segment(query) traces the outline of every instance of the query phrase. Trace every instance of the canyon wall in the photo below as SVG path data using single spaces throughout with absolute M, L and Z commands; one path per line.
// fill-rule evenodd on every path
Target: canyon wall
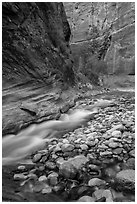
M 71 44 L 72 50 L 76 59 L 75 61 L 77 67 L 81 67 L 81 62 L 84 67 L 89 59 L 84 60 L 86 52 L 86 58 L 92 58 L 95 54 L 99 59 L 102 58 L 106 62 L 107 66 L 107 72 L 110 74 L 121 74 L 119 73 L 128 74 L 134 74 L 135 70 L 135 2 L 82 2 L 68 3 L 64 3 L 66 13 L 71 29 L 72 34 L 71 37 Z M 78 55 L 75 53 L 79 53 Z
M 2 9 L 3 14 L 2 16 L 3 20 L 2 22 L 3 26 L 2 33 L 2 42 L 3 50 L 2 48 L 3 70 L 3 80 L 10 81 L 19 82 L 23 82 L 32 80 L 44 82 L 45 83 L 52 83 L 52 78 L 63 80 L 73 80 L 73 76 L 72 63 L 70 59 L 69 39 L 71 33 L 64 9 L 63 4 L 61 3 L 54 3 L 50 2 L 46 3 L 36 3 L 32 2 L 26 3 L 24 2 L 16 3 L 4 2 Z M 50 82 L 50 76 L 52 76 Z
M 69 44 L 69 40 L 71 32 L 62 3 L 46 2 L 13 2 L 4 2 L 2 5 L 2 80 L 3 84 L 2 97 L 3 108 L 2 113 L 3 131 L 3 135 L 9 133 L 13 133 L 17 132 L 26 125 L 36 122 L 57 117 L 60 111 L 59 107 L 56 106 L 56 101 L 60 97 L 59 90 L 57 90 L 57 85 L 60 84 L 72 84 L 74 80 L 73 63 L 71 59 L 71 54 Z

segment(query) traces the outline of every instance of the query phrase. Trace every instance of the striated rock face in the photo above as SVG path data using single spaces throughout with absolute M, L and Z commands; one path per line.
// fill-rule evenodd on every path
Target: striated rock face
M 77 66 L 80 68 L 81 64 L 85 66 L 86 63 L 83 58 L 83 53 L 87 54 L 89 59 L 95 54 L 98 58 L 102 58 L 106 61 L 107 65 L 107 71 L 112 74 L 117 73 L 134 74 L 135 66 L 135 2 L 78 2 L 74 3 L 64 3 L 65 8 L 69 23 L 71 28 L 72 34 L 71 39 L 72 49 L 74 53 L 79 52 L 81 57 L 75 56 L 77 62 Z
M 55 78 L 63 80 L 63 77 L 67 78 L 66 73 L 73 74 L 72 69 L 72 63 L 73 62 L 69 61 L 70 53 L 68 46 L 70 34 L 70 29 L 66 17 L 62 3 L 3 3 L 3 41 L 3 80 L 11 80 L 19 82 L 23 81 L 34 80 L 48 83 L 49 74 L 54 75 Z
M 74 83 L 73 63 L 71 59 L 71 55 L 69 45 L 69 40 L 71 32 L 69 26 L 64 9 L 63 3 L 54 3 L 50 2 L 46 3 L 22 2 L 16 3 L 6 2 L 2 4 L 2 54 L 3 66 L 2 70 L 3 88 L 3 134 L 12 133 L 16 132 L 24 124 L 28 124 L 31 122 L 37 122 L 40 117 L 48 117 L 51 115 L 57 115 L 59 111 L 54 103 L 59 97 L 59 95 L 56 84 L 57 82 L 61 83 L 65 81 L 67 83 Z M 54 92 L 49 91 L 53 87 Z

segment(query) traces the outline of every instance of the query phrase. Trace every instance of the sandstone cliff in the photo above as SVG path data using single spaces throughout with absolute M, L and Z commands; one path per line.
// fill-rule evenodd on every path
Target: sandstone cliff
M 83 59 L 84 53 L 90 58 L 95 54 L 100 58 L 100 54 L 106 62 L 107 64 L 107 71 L 112 74 L 117 73 L 134 74 L 135 66 L 135 2 L 78 2 L 70 3 L 64 3 L 65 8 L 69 23 L 71 28 L 72 34 L 71 39 L 72 49 L 74 53 L 76 60 L 76 66 L 80 66 L 81 62 L 85 65 L 88 60 Z M 79 55 L 75 54 L 79 52 Z
M 59 96 L 59 92 L 57 89 L 57 84 L 66 82 L 67 83 L 74 83 L 73 63 L 71 60 L 71 55 L 69 45 L 69 40 L 71 32 L 69 26 L 64 9 L 63 3 L 54 3 L 50 2 L 46 3 L 23 2 L 17 3 L 6 2 L 2 4 L 2 54 L 3 66 L 2 70 L 3 88 L 3 134 L 18 131 L 24 124 L 28 124 L 32 122 L 36 122 L 41 118 L 50 116 L 51 112 L 54 116 L 59 113 L 59 109 L 57 109 L 54 103 Z M 49 88 L 53 88 L 53 91 L 49 91 Z

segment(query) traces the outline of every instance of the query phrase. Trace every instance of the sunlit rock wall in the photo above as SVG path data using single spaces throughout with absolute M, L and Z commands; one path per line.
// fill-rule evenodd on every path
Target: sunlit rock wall
M 135 2 L 78 2 L 74 3 L 64 3 L 66 12 L 71 29 L 72 33 L 71 38 L 71 42 L 73 46 L 73 49 L 78 51 L 82 49 L 81 47 L 85 47 L 85 43 L 88 50 L 89 58 L 92 53 L 93 49 L 98 51 L 98 48 L 95 46 L 90 49 L 92 42 L 96 40 L 98 42 L 102 41 L 102 36 L 108 35 L 108 36 L 111 41 L 107 47 L 107 52 L 106 49 L 103 57 L 107 64 L 108 73 L 117 73 L 134 74 L 135 66 L 135 6 Z M 78 58 L 77 61 L 82 60 Z M 83 51 L 86 52 L 86 50 Z

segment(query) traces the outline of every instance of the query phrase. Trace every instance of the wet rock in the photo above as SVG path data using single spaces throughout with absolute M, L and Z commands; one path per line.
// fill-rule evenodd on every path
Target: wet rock
M 85 144 L 81 144 L 83 145 L 80 145 L 81 150 L 84 150 L 82 151 L 86 150 L 85 151 L 88 150 L 88 146 Z
M 95 141 L 86 141 L 85 143 L 90 147 L 94 147 L 96 145 Z
M 108 147 L 104 144 L 102 144 L 97 146 L 99 147 L 97 148 L 102 149 L 107 149 Z
M 54 150 L 56 147 L 56 145 L 48 145 L 48 151 L 50 152 L 54 151 Z
M 111 137 L 121 138 L 122 135 L 121 132 L 122 131 L 116 130 L 114 131 L 113 131 L 111 135 L 113 136 Z
M 117 172 L 116 171 L 114 168 L 114 167 L 110 168 L 106 168 L 104 171 L 105 176 L 109 177 L 110 178 L 114 178 L 115 177 Z
M 58 184 L 57 185 L 52 187 L 52 190 L 55 192 L 59 192 L 57 193 L 64 191 L 65 187 L 66 187 L 65 183 L 62 182 Z
M 41 150 L 37 151 L 41 154 L 43 155 L 41 156 L 43 156 L 47 155 L 48 157 L 48 150 L 44 149 L 45 150 Z
M 112 194 L 110 190 L 104 190 L 103 194 L 102 192 L 102 197 L 105 197 L 106 198 L 106 202 L 113 202 L 113 198 Z
M 135 148 L 133 151 L 132 149 L 129 153 L 130 156 L 135 157 Z
M 106 198 L 106 202 L 113 202 L 113 199 L 112 194 L 110 190 L 106 190 L 100 189 L 98 190 L 96 190 L 92 195 L 96 200 L 100 199 L 104 197 Z
M 79 143 L 77 144 L 81 143 L 82 138 L 79 138 L 75 140 L 75 143 Z
M 54 153 L 52 153 L 52 159 L 55 160 L 59 157 Z
M 107 145 L 111 148 L 115 148 L 119 147 L 119 144 L 115 142 L 111 142 Z
M 51 170 L 57 169 L 56 168 L 56 164 L 54 162 L 48 161 L 45 163 L 45 167 Z
M 120 132 L 120 130 L 123 130 L 124 128 L 125 127 L 121 124 L 117 125 L 115 125 L 115 126 L 106 132 L 111 133 L 114 135 L 116 134 L 117 135 L 118 134 L 117 131 Z M 115 133 L 115 131 L 116 131 L 116 132 Z M 121 133 L 119 133 L 119 134 L 120 134 Z M 116 137 L 116 136 L 115 135 L 115 137 Z
M 64 152 L 73 151 L 74 147 L 74 145 L 70 144 L 64 144 L 61 146 L 61 150 Z
M 70 179 L 74 179 L 77 173 L 77 169 L 75 168 L 73 164 L 68 161 L 64 161 L 66 162 L 61 163 L 59 167 L 59 174 L 61 175 L 65 178 Z
M 37 180 L 37 175 L 33 173 L 30 173 L 26 176 L 28 176 L 28 178 L 35 180 Z
M 39 177 L 38 181 L 43 182 L 47 181 L 47 179 L 46 175 L 43 175 Z
M 108 151 L 103 151 L 105 152 L 100 152 L 100 156 L 108 156 L 112 155 L 112 152 Z
M 42 165 L 38 167 L 39 172 L 40 171 L 44 171 L 45 170 L 45 166 L 42 166 Z
M 126 165 L 128 169 L 132 169 L 135 170 L 135 158 L 129 158 L 126 163 Z
M 64 163 L 64 161 L 65 161 L 63 157 L 59 157 L 56 161 L 56 166 L 59 168 L 62 163 Z
M 60 152 L 62 150 L 59 144 L 57 144 L 54 150 L 55 154 L 57 152 Z
M 104 197 L 101 198 L 96 200 L 96 202 L 106 202 L 106 198 Z
M 45 163 L 46 162 L 48 158 L 47 155 L 45 155 L 41 158 L 40 162 Z
M 76 200 L 80 197 L 85 196 L 91 196 L 93 192 L 94 192 L 96 188 L 94 187 L 93 187 L 82 185 L 83 186 L 78 186 L 71 188 L 70 193 L 69 191 L 69 196 L 71 200 Z
M 93 164 L 89 164 L 88 166 L 91 171 L 98 171 L 99 169 L 99 167 L 97 165 Z
M 87 141 L 93 141 L 97 135 L 97 133 L 95 132 L 91 132 L 93 133 L 87 134 Z
M 49 174 L 47 178 L 49 182 L 50 185 L 53 186 L 57 185 L 58 183 L 58 174 L 55 172 L 53 172 Z
M 103 186 L 107 183 L 103 180 L 98 178 L 93 178 L 89 180 L 88 185 L 92 187 L 93 186 L 102 186 L 103 184 Z
M 67 144 L 69 144 L 69 140 L 65 139 L 64 140 L 63 138 L 62 143 Z M 68 136 L 69 136 L 69 135 L 68 134 Z
M 14 174 L 14 180 L 24 180 L 28 177 L 22 173 L 18 174 Z
M 36 162 L 40 161 L 41 157 L 42 159 L 42 154 L 38 153 L 39 154 L 35 154 L 32 160 L 33 163 L 38 163 Z
M 51 187 L 47 185 L 47 186 L 44 187 L 41 192 L 43 194 L 48 194 L 52 192 L 52 188 Z
M 103 189 L 99 189 L 97 190 L 94 192 L 93 192 L 92 196 L 97 200 L 102 198 L 103 197 L 102 194 L 104 190 Z
M 123 190 L 135 191 L 135 170 L 127 169 L 129 170 L 123 170 L 118 173 L 117 173 L 115 181 L 118 185 L 117 186 L 118 189 Z
M 115 154 L 119 154 L 123 152 L 123 148 L 117 148 L 113 150 L 114 155 Z
M 88 196 L 83 196 L 76 201 L 78 202 L 95 202 L 95 198 Z
M 16 169 L 21 170 L 25 170 L 26 167 L 23 165 L 22 166 L 18 166 L 18 168 Z
M 95 159 L 95 155 L 93 154 L 87 154 L 87 159 L 90 160 Z
M 83 155 L 80 155 L 76 156 L 73 158 L 71 158 L 67 161 L 70 163 L 78 170 L 88 162 L 88 159 Z
M 42 182 L 37 181 L 34 186 L 33 188 L 33 192 L 37 192 L 35 193 L 41 192 L 43 188 L 44 188 L 46 184 L 45 184 Z

